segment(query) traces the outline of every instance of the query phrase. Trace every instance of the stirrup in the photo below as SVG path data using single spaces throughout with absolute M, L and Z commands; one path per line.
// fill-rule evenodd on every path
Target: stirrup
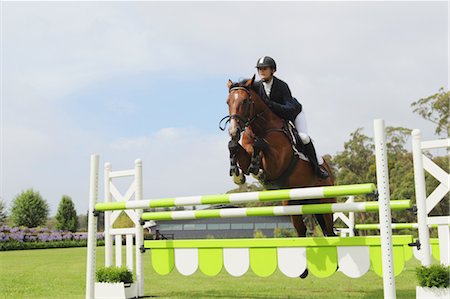
M 318 176 L 321 179 L 325 179 L 329 177 L 330 176 L 328 172 L 320 167 L 318 164 L 315 169 L 315 173 L 317 177 Z

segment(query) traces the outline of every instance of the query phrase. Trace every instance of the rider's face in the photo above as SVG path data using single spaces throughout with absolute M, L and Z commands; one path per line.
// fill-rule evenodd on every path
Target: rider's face
M 268 67 L 262 67 L 258 68 L 258 73 L 262 81 L 269 81 L 271 80 L 273 76 L 273 72 L 272 68 Z

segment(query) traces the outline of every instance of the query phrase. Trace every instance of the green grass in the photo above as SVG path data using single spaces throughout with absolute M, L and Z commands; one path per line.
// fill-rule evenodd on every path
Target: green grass
M 146 252 L 145 257 L 145 295 L 161 298 L 306 298 L 383 298 L 382 279 L 371 271 L 361 278 L 351 279 L 339 272 L 326 279 L 318 279 L 311 275 L 304 279 L 296 279 L 288 278 L 278 272 L 267 278 L 260 278 L 249 272 L 241 278 L 235 278 L 228 275 L 224 271 L 213 279 L 200 273 L 187 277 L 182 276 L 175 271 L 167 276 L 156 275 L 149 264 L 150 253 Z M 66 249 L 50 249 L 0 252 L 0 298 L 85 298 L 86 248 L 68 248 Z M 412 259 L 406 263 L 405 271 L 400 275 L 396 277 L 397 291 L 397 298 L 414 298 L 416 285 L 415 268 L 420 263 Z M 105 248 L 101 247 L 97 249 L 97 265 L 101 266 L 104 262 L 103 252 Z

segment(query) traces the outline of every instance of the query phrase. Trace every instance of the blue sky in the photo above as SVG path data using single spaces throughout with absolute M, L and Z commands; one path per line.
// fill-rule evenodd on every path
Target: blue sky
M 87 209 L 89 154 L 100 153 L 102 164 L 110 160 L 114 169 L 131 168 L 136 157 L 144 161 L 144 194 L 145 198 L 222 193 L 234 187 L 228 176 L 227 134 L 218 130 L 218 122 L 226 113 L 227 80 L 253 76 L 256 59 L 267 54 L 276 59 L 279 67 L 276 75 L 288 83 L 293 93 L 304 105 L 310 133 L 321 153 L 335 154 L 343 149 L 343 144 L 357 127 L 365 127 L 365 134 L 372 136 L 372 119 L 383 117 L 388 125 L 423 129 L 425 139 L 433 139 L 433 126 L 413 113 L 410 104 L 417 99 L 434 94 L 442 85 L 448 89 L 448 2 L 253 2 L 2 2 L 2 121 L 0 197 L 9 204 L 15 195 L 28 188 L 38 190 L 49 203 L 53 215 L 63 194 L 72 197 L 80 214 Z

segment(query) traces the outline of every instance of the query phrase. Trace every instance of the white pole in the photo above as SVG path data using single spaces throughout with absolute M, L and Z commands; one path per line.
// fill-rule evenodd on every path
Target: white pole
M 350 237 L 354 237 L 355 225 L 355 212 L 349 212 L 349 220 L 350 224 L 349 229 L 349 235 Z M 350 196 L 347 201 L 347 202 L 352 203 L 354 203 L 354 196 Z
M 388 161 L 385 132 L 385 126 L 384 121 L 380 119 L 376 119 L 374 122 L 374 134 L 376 161 L 376 167 L 379 208 L 380 228 L 382 259 L 383 282 L 384 288 L 384 298 L 396 298 L 396 287 L 394 273 L 393 250 L 391 220 L 390 195 L 389 184 Z
M 113 243 L 112 236 L 110 231 L 111 227 L 111 217 L 112 211 L 104 211 L 104 224 L 105 246 L 105 267 L 109 267 L 113 265 Z M 104 164 L 104 202 L 111 202 L 112 199 L 110 191 L 110 183 L 111 185 L 110 173 L 112 169 L 110 162 Z M 116 244 L 116 247 L 121 245 Z
M 144 267 L 143 265 L 144 261 L 143 256 L 143 252 L 141 252 L 141 247 L 143 247 L 144 242 L 143 227 L 140 225 L 136 225 L 136 276 L 138 296 L 140 297 L 144 296 Z M 138 158 L 135 162 L 135 185 L 136 183 L 135 200 L 137 201 L 143 199 L 142 171 L 142 161 Z M 142 209 L 136 209 L 136 213 L 139 219 L 141 218 L 143 211 Z
M 413 158 L 414 168 L 415 190 L 417 210 L 419 240 L 421 245 L 421 252 L 420 256 L 422 265 L 428 267 L 431 263 L 431 256 L 429 236 L 429 229 L 427 223 L 426 194 L 426 190 L 425 179 L 422 156 L 421 137 L 421 131 L 416 129 L 412 131 L 412 140 Z
M 89 200 L 88 223 L 87 265 L 86 276 L 86 299 L 94 299 L 95 278 L 96 258 L 96 248 L 97 222 L 97 218 L 94 214 L 95 205 L 97 201 L 98 191 L 99 155 L 91 155 L 90 164 L 90 183 Z

